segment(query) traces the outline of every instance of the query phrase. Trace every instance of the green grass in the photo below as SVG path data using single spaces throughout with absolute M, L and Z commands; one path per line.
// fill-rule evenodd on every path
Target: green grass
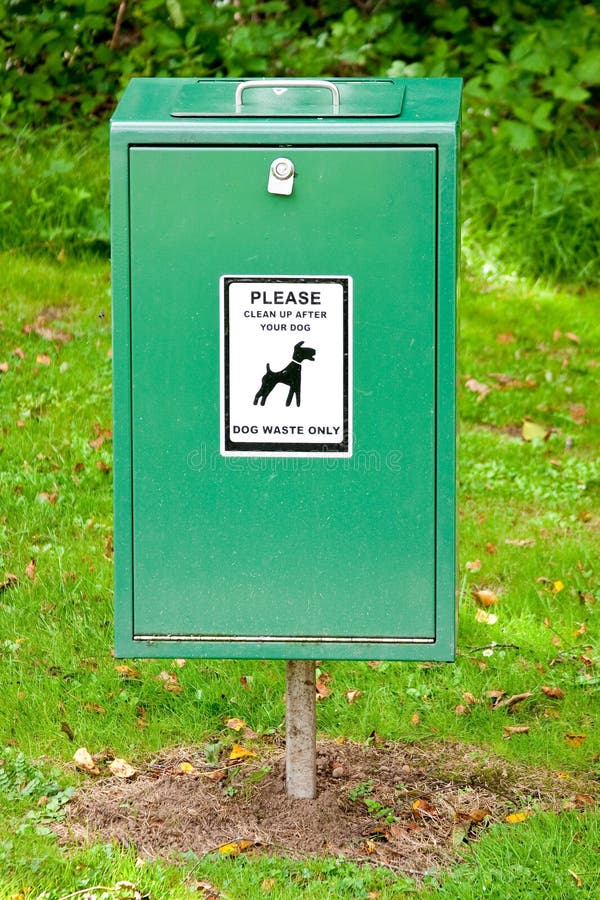
M 134 661 L 135 673 L 120 673 L 112 656 L 111 386 L 109 266 L 97 253 L 107 251 L 106 136 L 22 134 L 0 144 L 0 281 L 3 297 L 0 348 L 1 433 L 0 592 L 0 747 L 6 747 L 0 772 L 0 900 L 32 888 L 24 896 L 56 900 L 74 890 L 131 879 L 155 899 L 198 897 L 197 882 L 212 882 L 228 897 L 396 897 L 411 893 L 452 898 L 497 897 L 509 890 L 517 897 L 594 897 L 599 888 L 589 861 L 598 843 L 598 814 L 535 814 L 521 824 L 492 826 L 458 867 L 421 888 L 396 874 L 329 859 L 300 862 L 274 857 L 206 858 L 136 864 L 136 855 L 109 845 L 61 849 L 48 831 L 46 819 L 57 819 L 72 787 L 84 781 L 69 764 L 76 747 L 111 753 L 135 761 L 178 743 L 234 742 L 226 719 L 241 717 L 263 738 L 284 731 L 284 667 L 280 662 L 232 661 Z M 598 165 L 557 158 L 495 161 L 493 166 L 471 164 L 465 191 L 465 276 L 461 305 L 460 387 L 460 640 L 456 664 L 327 663 L 333 693 L 317 706 L 320 735 L 367 740 L 374 731 L 387 740 L 459 739 L 514 760 L 572 773 L 600 773 L 598 639 L 599 616 L 600 436 L 598 291 L 585 286 L 595 277 Z M 491 709 L 485 692 L 533 693 L 512 712 Z M 561 290 L 520 280 L 515 271 L 544 272 L 580 286 Z M 495 624 L 478 621 L 473 591 L 493 590 Z M 534 423 L 545 440 L 523 441 L 523 422 Z M 529 733 L 505 739 L 507 724 L 529 725 Z M 182 692 L 166 691 L 162 670 L 176 676 Z M 343 693 L 351 688 L 363 692 L 351 706 Z M 561 688 L 563 698 L 548 697 L 542 687 Z M 469 378 L 490 390 L 470 391 Z
M 4 305 L 0 360 L 9 364 L 2 376 L 2 515 L 0 526 L 1 679 L 0 744 L 7 747 L 5 766 L 20 752 L 33 762 L 38 784 L 25 797 L 1 790 L 0 897 L 12 897 L 29 885 L 28 897 L 56 898 L 91 885 L 130 879 L 158 898 L 193 896 L 193 880 L 214 882 L 228 897 L 263 897 L 265 880 L 271 897 L 369 896 L 397 897 L 408 891 L 445 897 L 497 896 L 505 884 L 520 896 L 593 896 L 597 886 L 588 858 L 599 837 L 596 814 L 537 814 L 518 826 L 494 825 L 455 871 L 420 889 L 395 874 L 332 860 L 297 862 L 271 856 L 136 864 L 135 856 L 111 846 L 61 850 L 46 827 L 47 810 L 36 805 L 41 792 L 60 798 L 82 779 L 67 765 L 77 747 L 107 751 L 135 762 L 176 743 L 234 742 L 225 720 L 240 716 L 263 737 L 284 730 L 284 668 L 280 662 L 232 661 L 134 661 L 135 673 L 120 674 L 112 654 L 111 455 L 109 270 L 105 263 L 35 260 L 9 254 L 0 258 Z M 373 731 L 390 740 L 458 739 L 552 771 L 599 772 L 597 643 L 600 593 L 597 559 L 600 483 L 597 454 L 600 419 L 595 385 L 600 328 L 594 313 L 599 294 L 560 292 L 502 279 L 466 282 L 462 297 L 460 485 L 461 588 L 459 656 L 454 665 L 336 662 L 325 665 L 332 677 L 332 695 L 318 705 L 318 731 L 324 736 L 367 740 Z M 485 691 L 533 692 L 513 713 L 490 710 Z M 496 624 L 477 622 L 472 590 L 494 590 Z M 550 431 L 546 441 L 524 442 L 519 434 L 526 416 Z M 464 385 L 469 375 L 493 389 L 482 399 Z M 160 671 L 175 673 L 182 692 L 167 692 Z M 504 739 L 506 724 L 528 724 L 530 733 Z M 501 387 L 489 373 L 506 374 L 528 386 Z M 547 697 L 541 686 L 560 687 L 563 699 Z M 351 706 L 343 694 L 350 688 L 363 692 Z M 62 804 L 57 800 L 52 817 L 60 817 Z M 586 735 L 578 744 L 567 735 Z M 579 889 L 569 868 L 582 879 Z M 466 704 L 468 715 L 454 712 Z

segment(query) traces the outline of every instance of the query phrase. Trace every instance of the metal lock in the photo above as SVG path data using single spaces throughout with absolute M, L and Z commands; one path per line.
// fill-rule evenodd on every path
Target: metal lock
M 268 193 L 288 196 L 292 194 L 295 174 L 295 168 L 293 163 L 290 159 L 281 157 L 274 160 L 270 167 L 268 185 Z

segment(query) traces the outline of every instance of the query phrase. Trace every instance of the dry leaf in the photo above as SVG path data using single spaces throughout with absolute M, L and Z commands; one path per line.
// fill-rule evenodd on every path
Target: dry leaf
M 492 625 L 496 624 L 498 620 L 498 616 L 493 613 L 489 613 L 484 609 L 480 608 L 476 610 L 475 616 L 475 620 L 480 623 Z
M 580 734 L 566 733 L 565 736 L 565 740 L 569 746 L 574 747 L 578 747 L 586 740 L 587 736 L 586 734 Z
M 238 718 L 229 718 L 226 723 L 226 727 L 227 727 L 237 732 L 240 732 L 246 726 L 246 722 Z
M 317 700 L 324 699 L 328 697 L 331 693 L 331 689 L 327 685 L 331 683 L 332 679 L 331 674 L 323 672 L 316 680 L 316 686 Z
M 435 807 L 430 804 L 426 799 L 422 798 L 417 798 L 412 804 L 412 810 L 420 816 L 430 816 L 437 815 L 437 811 Z
M 558 687 L 550 687 L 545 685 L 541 686 L 541 690 L 546 696 L 558 699 L 564 698 L 564 691 Z
M 501 344 L 508 344 L 514 342 L 515 338 L 514 334 L 510 331 L 505 333 L 501 333 L 497 334 L 497 342 Z
M 254 841 L 242 840 L 232 842 L 219 846 L 218 851 L 224 856 L 236 856 L 253 846 Z
M 25 572 L 28 578 L 33 581 L 37 581 L 36 572 L 36 561 L 32 558 L 25 568 Z
M 488 385 L 480 382 L 473 378 L 468 378 L 465 382 L 465 387 L 478 395 L 477 402 L 481 402 L 490 393 L 491 389 Z
M 183 762 L 179 764 L 179 771 L 183 774 L 190 774 L 196 771 L 194 766 L 188 762 Z
M 505 542 L 507 545 L 511 545 L 521 547 L 532 547 L 536 545 L 536 540 L 532 538 L 527 539 L 506 539 Z
M 156 679 L 162 681 L 164 689 L 169 692 L 179 694 L 182 689 L 175 674 L 174 673 L 163 670 L 156 677 Z
M 38 500 L 41 502 L 47 502 L 52 505 L 56 504 L 58 496 L 58 492 L 47 493 L 49 492 L 43 492 L 38 495 Z
M 232 749 L 230 753 L 229 758 L 231 760 L 241 759 L 251 757 L 255 757 L 256 753 L 254 751 L 244 748 L 241 744 L 234 743 Z
M 525 692 L 519 694 L 513 695 L 508 698 L 500 700 L 494 705 L 493 709 L 507 708 L 510 712 L 515 705 L 533 696 L 532 692 Z
M 578 874 L 574 871 L 569 869 L 568 872 L 571 875 L 575 882 L 577 888 L 581 888 L 583 884 L 582 880 Z
M 0 362 L 0 372 L 3 373 L 7 373 L 9 370 L 9 366 L 8 362 Z
M 490 554 L 494 554 L 497 552 L 497 548 L 495 544 L 488 542 L 486 545 L 486 551 Z
M 73 761 L 78 769 L 88 774 L 95 775 L 99 775 L 100 771 L 86 747 L 82 747 L 76 751 L 73 757 Z
M 15 347 L 13 351 L 13 355 L 17 356 L 19 359 L 23 360 L 27 357 L 21 347 Z
M 2 582 L 0 582 L 0 593 L 2 593 L 10 588 L 15 586 L 19 580 L 15 574 L 11 573 L 5 573 L 5 580 Z
M 529 811 L 519 811 L 521 812 L 511 813 L 505 817 L 505 821 L 512 824 L 524 822 L 531 815 Z
M 136 770 L 132 765 L 122 758 L 114 758 L 108 767 L 111 772 L 114 776 L 122 779 L 126 779 L 130 778 L 136 774 Z
M 572 420 L 578 425 L 586 424 L 586 417 L 587 411 L 586 407 L 582 404 L 574 404 L 569 407 L 571 415 Z
M 492 813 L 490 809 L 486 808 L 478 808 L 468 812 L 468 816 L 471 821 L 475 823 L 480 823 L 486 819 L 492 817 Z
M 558 580 L 554 582 L 553 581 L 552 593 L 556 595 L 564 589 L 564 584 L 562 581 Z
M 506 739 L 510 739 L 511 736 L 519 734 L 529 734 L 530 726 L 504 726 L 504 732 L 503 737 Z
M 478 605 L 485 608 L 488 608 L 496 604 L 498 601 L 497 595 L 493 591 L 486 589 L 480 590 L 473 590 L 473 596 Z
M 454 711 L 456 716 L 462 716 L 467 715 L 469 714 L 469 710 L 467 706 L 460 704 L 456 706 Z
M 579 337 L 575 334 L 571 332 L 566 332 L 565 335 L 566 338 L 575 343 L 580 344 L 581 342 Z
M 261 888 L 267 892 L 269 892 L 275 886 L 276 882 L 275 878 L 265 878 L 261 884 Z
M 36 358 L 36 362 L 41 365 L 48 366 L 52 365 L 52 360 L 50 356 L 46 354 L 37 354 Z
M 491 699 L 496 702 L 506 694 L 506 692 L 502 690 L 489 690 L 485 692 L 485 696 Z
M 86 711 L 93 712 L 99 714 L 106 714 L 106 709 L 99 704 L 94 702 L 84 702 L 83 707 Z
M 482 564 L 480 560 L 476 558 L 476 560 L 467 562 L 466 567 L 467 571 L 477 572 L 481 570 Z
M 355 690 L 349 690 L 344 693 L 348 703 L 351 704 L 357 699 L 361 696 L 362 692 L 359 690 L 353 689 Z
M 470 705 L 482 702 L 476 698 L 472 693 L 467 691 L 468 692 L 463 692 L 462 696 L 466 703 Z
M 411 716 L 410 723 L 411 725 L 415 726 L 419 724 L 420 722 L 420 715 L 417 711 Z
M 136 669 L 128 665 L 124 664 L 120 664 L 115 666 L 115 671 L 124 679 L 131 679 L 131 680 L 140 678 L 140 672 Z
M 522 428 L 522 437 L 526 442 L 539 441 L 544 441 L 550 436 L 550 431 L 546 426 L 535 423 L 529 420 L 524 420 Z

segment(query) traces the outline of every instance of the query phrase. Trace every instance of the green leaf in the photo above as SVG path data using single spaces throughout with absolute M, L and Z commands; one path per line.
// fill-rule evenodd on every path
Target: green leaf
M 166 5 L 171 19 L 175 28 L 183 28 L 185 25 L 185 17 L 181 6 L 178 0 L 166 0 Z

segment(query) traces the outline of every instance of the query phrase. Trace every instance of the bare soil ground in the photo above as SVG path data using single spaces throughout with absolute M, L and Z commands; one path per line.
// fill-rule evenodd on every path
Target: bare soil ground
M 208 765 L 202 748 L 177 749 L 143 766 L 131 780 L 114 777 L 91 779 L 69 802 L 67 821 L 56 827 L 63 841 L 113 840 L 135 848 L 140 856 L 170 856 L 175 852 L 192 851 L 201 856 L 213 851 L 228 854 L 259 851 L 300 857 L 312 854 L 342 856 L 352 860 L 382 864 L 415 876 L 452 865 L 490 822 L 504 822 L 508 815 L 539 809 L 583 808 L 593 801 L 591 784 L 564 775 L 515 765 L 472 746 L 444 743 L 377 745 L 323 741 L 318 744 L 318 797 L 314 800 L 290 800 L 285 793 L 285 755 L 281 748 L 257 749 L 257 756 L 224 763 L 221 768 Z

